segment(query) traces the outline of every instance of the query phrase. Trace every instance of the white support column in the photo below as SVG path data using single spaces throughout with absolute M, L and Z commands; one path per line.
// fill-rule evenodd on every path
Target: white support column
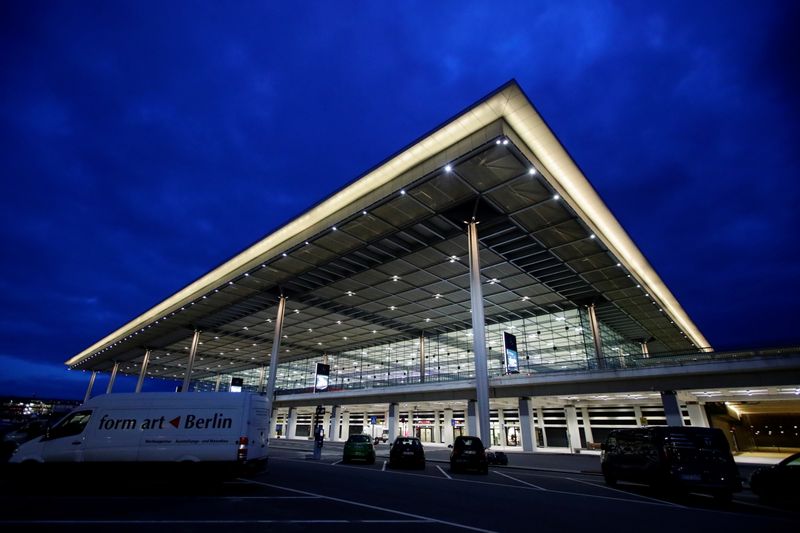
M 532 452 L 536 451 L 535 435 L 531 411 L 530 399 L 526 397 L 521 397 L 518 402 L 519 420 L 523 452 Z
M 536 407 L 537 415 L 537 424 L 541 431 L 543 443 L 538 444 L 543 447 L 548 447 L 546 430 L 545 425 L 543 409 L 542 407 Z
M 285 435 L 287 439 L 292 439 L 296 438 L 297 416 L 297 411 L 295 407 L 290 407 L 287 418 Z
M 470 426 L 475 428 L 473 435 L 479 436 L 485 444 L 490 441 L 489 386 L 485 331 L 484 305 L 480 273 L 479 249 L 477 229 L 478 222 L 473 219 L 468 225 L 468 239 L 471 307 L 471 316 L 473 332 L 473 345 L 477 401 L 477 426 Z
M 667 426 L 683 426 L 683 418 L 676 392 L 672 390 L 661 391 L 661 395 Z
M 214 392 L 219 392 L 221 384 L 222 376 L 222 374 L 217 374 L 215 381 L 215 387 Z
M 710 427 L 704 405 L 697 402 L 687 402 L 687 409 L 689 416 L 691 426 L 696 427 L 702 427 L 706 428 Z
M 151 354 L 151 349 L 146 349 L 145 353 L 141 367 L 139 376 L 135 390 L 135 393 L 141 393 L 144 381 L 147 371 Z
M 350 417 L 351 413 L 346 410 L 342 410 L 341 434 L 341 440 L 346 442 L 349 437 L 350 427 Z
M 327 440 L 331 440 L 331 436 L 329 432 L 330 427 L 331 423 L 331 411 L 326 408 L 326 412 L 322 416 L 322 427 L 325 433 L 324 436 Z
M 420 383 L 425 383 L 425 343 L 424 334 L 420 332 L 419 343 L 419 363 Z
M 636 425 L 640 427 L 646 425 L 645 422 L 641 408 L 642 407 L 638 405 L 634 405 L 633 407 Z
M 595 305 L 591 304 L 588 308 L 588 316 L 596 354 L 596 359 L 598 364 L 598 368 L 606 368 L 606 363 L 602 348 L 602 343 L 599 325 L 595 311 Z
M 97 374 L 97 371 L 92 371 L 86 393 L 84 398 L 83 403 L 86 403 L 91 397 L 92 390 L 94 385 Z
M 362 434 L 370 433 L 369 429 L 370 423 L 369 425 L 370 419 L 366 410 L 363 414 L 362 417 Z
M 257 389 L 258 393 L 262 393 L 264 392 L 266 373 L 266 368 L 267 367 L 263 366 L 259 368 L 259 380 Z
M 479 428 L 477 427 L 476 412 L 476 400 L 468 400 L 467 404 L 465 420 L 468 435 L 475 436 L 479 432 Z M 489 438 L 484 440 L 484 437 L 480 437 L 484 444 L 484 446 L 490 446 Z
M 649 358 L 649 354 L 648 343 L 645 341 L 641 343 L 642 354 L 644 358 Z
M 278 301 L 278 306 L 276 316 L 272 347 L 269 364 L 269 375 L 266 388 L 265 395 L 268 401 L 269 408 L 268 419 L 272 418 L 271 412 L 274 399 L 275 391 L 279 351 L 285 311 L 286 297 L 281 295 Z
M 453 415 L 453 411 L 450 407 L 444 410 L 444 418 L 442 428 L 442 442 L 446 445 L 452 445 L 454 441 Z
M 566 417 L 567 429 L 570 451 L 573 453 L 578 453 L 581 447 L 581 442 L 576 410 L 575 405 L 566 405 L 564 408 Z
M 188 392 L 191 380 L 191 376 L 196 355 L 199 343 L 200 334 L 200 330 L 195 330 L 193 336 L 188 359 L 185 376 L 181 389 L 182 394 Z
M 387 422 L 388 428 L 388 438 L 390 444 L 394 442 L 398 435 L 399 417 L 399 405 L 396 403 L 389 403 L 389 413 Z
M 499 441 L 501 446 L 508 446 L 507 432 L 505 426 L 504 414 L 502 405 L 498 407 L 498 415 Z
M 273 415 L 270 420 L 269 431 L 269 438 L 272 439 L 277 437 L 277 425 L 278 417 L 276 412 L 274 417 Z
M 583 424 L 585 438 L 588 446 L 588 442 L 594 442 L 592 430 L 590 420 L 589 411 L 588 407 L 583 406 L 581 409 Z
M 432 431 L 432 437 L 434 443 L 441 443 L 441 427 L 440 423 L 441 413 L 437 409 L 434 413 L 434 419 Z
M 329 417 L 330 429 L 328 435 L 328 439 L 331 441 L 339 441 L 339 419 L 341 411 L 341 407 L 337 405 L 331 406 L 330 419 Z
M 111 394 L 116 378 L 118 371 L 119 366 L 119 362 L 115 361 L 113 365 L 108 384 L 106 394 Z

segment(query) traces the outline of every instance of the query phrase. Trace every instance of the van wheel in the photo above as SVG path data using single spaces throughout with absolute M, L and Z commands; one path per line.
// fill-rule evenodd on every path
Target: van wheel
M 605 473 L 604 472 L 603 476 L 605 484 L 610 487 L 616 487 L 617 485 L 617 479 L 613 476 L 609 474 Z

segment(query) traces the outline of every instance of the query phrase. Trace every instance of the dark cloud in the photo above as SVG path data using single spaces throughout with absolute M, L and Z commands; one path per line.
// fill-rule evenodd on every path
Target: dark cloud
M 701 329 L 716 347 L 798 343 L 793 297 L 800 292 L 800 252 L 793 233 L 800 224 L 797 205 L 799 59 L 797 2 L 645 2 L 568 2 L 450 3 L 321 3 L 300 8 L 278 4 L 191 2 L 3 3 L 0 7 L 0 155 L 3 180 L 0 238 L 4 253 L 0 282 L 5 301 L 0 316 L 6 375 L 43 373 L 44 378 L 0 382 L 0 391 L 24 394 L 47 391 L 76 395 L 73 378 L 64 378 L 63 361 L 316 202 L 510 78 L 516 78 L 614 212 Z

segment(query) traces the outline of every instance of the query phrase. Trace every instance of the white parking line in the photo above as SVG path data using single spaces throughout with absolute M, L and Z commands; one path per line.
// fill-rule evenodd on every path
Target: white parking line
M 430 523 L 435 521 L 425 519 L 385 520 L 358 520 L 336 519 L 295 519 L 273 520 L 268 519 L 216 520 L 197 519 L 193 520 L 175 520 L 171 519 L 157 520 L 137 520 L 132 520 L 4 520 L 0 520 L 0 525 L 135 525 L 145 525 L 168 524 L 178 525 L 229 524 L 343 524 L 366 523 L 396 523 L 400 524 L 415 523 Z
M 492 533 L 491 530 L 484 529 L 442 520 L 406 512 L 344 499 L 324 495 L 280 486 L 252 480 L 247 480 L 252 483 L 260 485 L 283 490 L 311 496 L 316 496 L 324 499 L 352 505 L 410 517 L 416 519 L 443 524 L 459 528 L 487 533 Z
M 649 500 L 663 504 L 674 506 L 680 508 L 688 508 L 681 505 L 666 501 L 655 498 L 634 494 L 604 485 L 598 483 L 594 483 L 580 480 L 572 478 L 565 478 L 572 481 L 580 483 L 605 489 L 616 492 Z
M 543 491 L 548 489 L 546 489 L 537 485 L 521 480 L 503 473 L 498 471 L 493 471 L 497 474 L 507 478 L 523 484 Z
M 387 461 L 383 461 L 383 464 L 381 470 L 384 471 L 386 470 Z
M 340 459 L 336 461 L 330 464 L 335 465 L 342 463 L 342 459 Z
M 448 479 L 452 479 L 452 477 L 445 472 L 439 465 L 436 465 L 436 468 Z

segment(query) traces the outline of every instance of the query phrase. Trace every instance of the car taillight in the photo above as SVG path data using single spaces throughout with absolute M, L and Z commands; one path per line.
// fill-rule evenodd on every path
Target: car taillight
M 239 440 L 237 454 L 237 461 L 245 461 L 247 458 L 247 451 L 249 440 L 247 436 L 242 436 Z

